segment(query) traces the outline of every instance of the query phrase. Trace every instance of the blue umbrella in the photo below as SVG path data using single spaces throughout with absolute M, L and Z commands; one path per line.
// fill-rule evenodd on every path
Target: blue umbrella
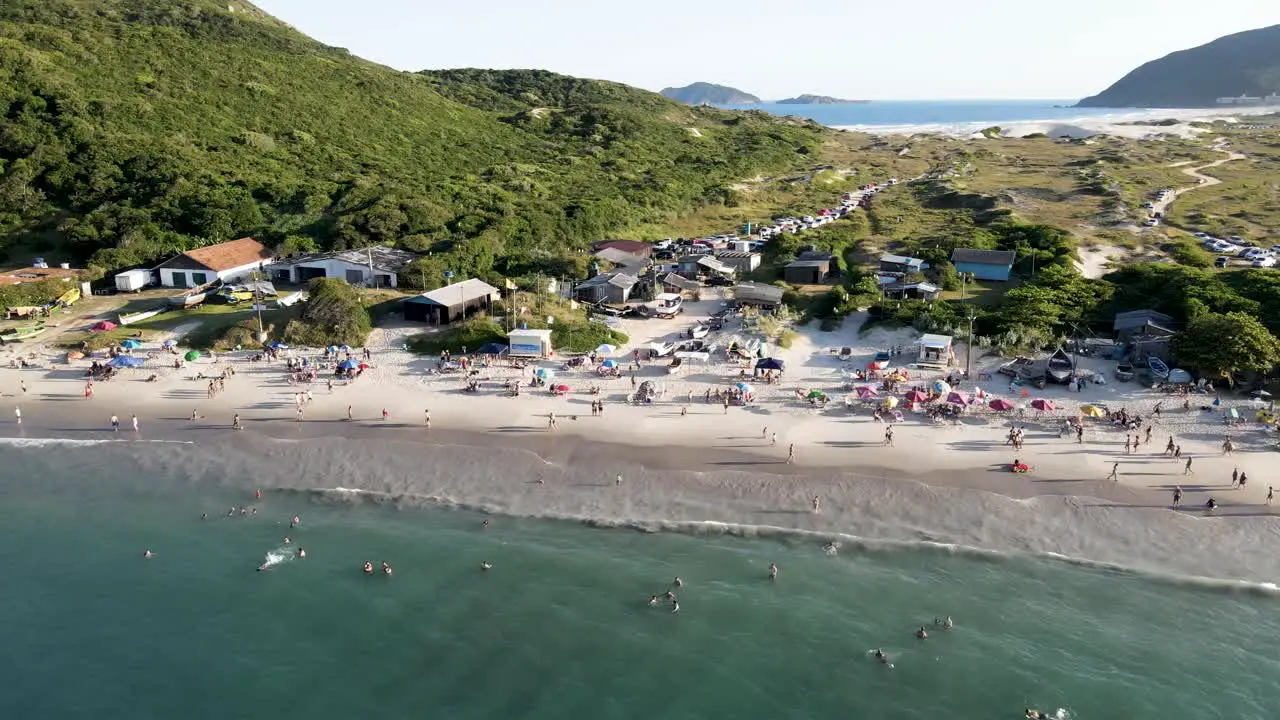
M 138 340 L 130 338 L 131 339 L 126 339 L 121 342 L 121 347 L 125 348 L 130 350 L 139 348 L 142 346 L 142 342 Z
M 269 344 L 270 348 L 278 350 L 289 349 L 288 345 L 282 342 L 278 341 L 274 341 Z
M 330 345 L 327 349 L 329 353 L 337 353 L 339 348 L 335 345 Z
M 352 370 L 357 368 L 358 364 L 356 360 L 352 359 L 348 359 L 339 363 L 338 366 L 339 368 L 347 370 Z
M 554 377 L 555 374 L 553 370 L 546 368 L 539 368 L 535 371 L 535 375 L 540 378 L 547 379 Z
M 135 357 L 124 355 L 118 355 L 108 363 L 110 366 L 118 368 L 130 368 L 142 365 L 146 360 L 145 358 Z
M 161 345 L 166 348 L 170 348 L 175 346 L 175 342 L 171 339 L 165 341 Z
M 343 345 L 338 348 L 339 351 L 349 353 L 351 350 L 350 346 L 346 345 Z
M 602 367 L 607 368 L 617 368 L 617 362 L 611 359 L 605 359 L 601 364 Z

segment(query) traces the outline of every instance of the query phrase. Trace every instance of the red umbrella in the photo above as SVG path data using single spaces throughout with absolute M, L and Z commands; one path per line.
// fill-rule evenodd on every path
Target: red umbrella
M 367 369 L 371 368 L 370 367 L 367 363 L 361 363 L 358 365 L 358 369 L 362 370 Z
M 1005 411 L 1012 410 L 1015 406 L 1010 401 L 996 398 L 989 403 L 989 407 L 993 410 L 1000 411 Z
M 861 386 L 856 388 L 855 392 L 860 399 L 874 398 L 878 396 L 878 392 L 874 387 L 868 386 Z
M 961 405 L 967 405 L 970 401 L 966 395 L 960 392 L 955 392 L 953 391 L 947 395 L 945 402 L 950 404 Z
M 116 324 L 112 322 L 103 320 L 90 327 L 92 331 L 109 331 L 117 328 Z
M 1031 401 L 1031 406 L 1035 409 L 1041 411 L 1053 411 L 1055 407 L 1052 401 L 1042 398 L 1038 398 Z
M 905 394 L 905 400 L 911 403 L 924 402 L 928 400 L 929 398 L 928 394 L 922 391 L 917 390 L 913 390 Z

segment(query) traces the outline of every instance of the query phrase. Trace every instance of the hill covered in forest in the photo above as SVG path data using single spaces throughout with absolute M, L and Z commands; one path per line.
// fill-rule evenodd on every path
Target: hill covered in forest
M 375 64 L 312 40 L 241 0 L 8 0 L 0 5 L 0 262 L 25 263 L 34 255 L 94 264 L 105 271 L 152 261 L 174 252 L 249 234 L 281 249 L 348 248 L 384 243 L 433 253 L 427 272 L 563 273 L 586 244 L 629 226 L 655 223 L 728 196 L 728 186 L 741 178 L 796 167 L 821 143 L 825 131 L 817 125 L 765 115 L 688 107 L 637 88 L 534 71 L 459 70 L 406 73 Z
M 1280 25 L 1232 34 L 1195 48 L 1179 51 L 1147 63 L 1132 71 L 1100 94 L 1081 100 L 1080 107 L 1139 107 L 1146 108 L 1213 107 L 1217 98 L 1245 95 L 1259 97 L 1280 92 Z
M 668 87 L 660 91 L 661 96 L 689 105 L 720 105 L 743 104 L 758 104 L 763 101 L 756 96 L 731 87 L 703 82 L 697 82 L 681 87 Z

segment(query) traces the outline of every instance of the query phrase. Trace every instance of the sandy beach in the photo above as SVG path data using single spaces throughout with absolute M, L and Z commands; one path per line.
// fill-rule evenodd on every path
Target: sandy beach
M 974 382 L 960 383 L 961 391 L 1008 399 L 1023 409 L 1007 413 L 975 410 L 955 423 L 936 424 L 910 410 L 894 427 L 893 447 L 884 446 L 885 424 L 873 420 L 870 406 L 846 407 L 842 367 L 862 367 L 876 351 L 903 346 L 902 365 L 914 360 L 914 331 L 876 329 L 859 334 L 860 318 L 853 317 L 836 333 L 804 329 L 792 347 L 771 352 L 787 364 L 779 384 L 753 383 L 757 400 L 746 408 L 705 401 L 707 392 L 739 381 L 740 366 L 721 360 L 673 376 L 664 359 L 641 364 L 636 380 L 656 382 L 661 395 L 650 404 L 630 405 L 631 376 L 602 380 L 592 369 L 561 372 L 559 358 L 540 363 L 573 389 L 563 398 L 527 386 L 518 398 L 505 395 L 508 380 L 528 380 L 534 368 L 479 367 L 480 392 L 464 392 L 464 374 L 435 374 L 436 360 L 404 352 L 404 338 L 420 326 L 380 328 L 370 338 L 371 366 L 359 379 L 327 386 L 328 371 L 308 387 L 289 384 L 285 357 L 312 357 L 315 351 L 291 348 L 277 360 L 253 361 L 249 350 L 203 358 L 178 370 L 156 342 L 134 352 L 156 358 L 95 386 L 92 400 L 83 396 L 87 359 L 67 363 L 56 349 L 23 347 L 39 367 L 0 370 L 6 442 L 149 440 L 260 442 L 272 438 L 324 449 L 294 478 L 275 481 L 299 489 L 365 490 L 514 514 L 579 518 L 641 526 L 709 522 L 876 536 L 867 519 L 886 512 L 983 547 L 989 530 L 974 526 L 973 503 L 949 516 L 957 492 L 986 507 L 977 517 L 1055 527 L 1079 522 L 1086 514 L 1113 525 L 1119 517 L 1109 506 L 1200 524 L 1208 497 L 1219 502 L 1218 519 L 1265 521 L 1272 509 L 1264 505 L 1274 440 L 1255 422 L 1228 429 L 1221 416 L 1229 406 L 1253 418 L 1249 401 L 1194 395 L 1185 411 L 1180 398 L 1112 380 L 1077 394 L 1061 387 L 1012 392 L 1007 377 L 993 372 L 999 358 L 974 357 Z M 1149 417 L 1156 402 L 1163 405 L 1149 444 L 1125 453 L 1126 430 L 1088 419 L 1082 443 L 1059 432 L 1064 417 L 1075 416 L 1081 403 L 1097 403 Z M 519 482 L 456 483 L 448 467 L 425 467 L 446 448 L 464 458 L 502 454 L 520 467 Z M 631 343 L 615 355 L 626 368 L 633 348 L 673 336 L 722 307 L 721 297 L 695 303 L 677 320 L 625 320 Z M 1045 535 L 1000 529 L 1014 544 L 1111 562 L 1122 559 L 1092 547 L 1086 533 Z M 362 462 L 385 465 L 384 472 L 369 473 L 334 449 L 355 455 L 361 438 L 434 447 L 435 456 L 410 451 L 403 457 L 359 455 Z M 207 398 L 208 378 L 231 368 L 224 390 Z M 1006 443 L 1010 427 L 1024 427 L 1025 446 L 1017 453 Z M 813 388 L 830 394 L 825 409 L 797 396 Z M 566 473 L 574 482 L 537 478 L 539 466 Z M 1174 486 L 1183 488 L 1183 513 L 1168 511 Z M 1051 399 L 1058 409 L 1042 414 L 1028 405 L 1035 398 Z M 1247 490 L 1230 487 L 1233 468 L 1250 476 Z M 1082 357 L 1079 362 L 1109 376 L 1111 363 Z M 310 388 L 313 397 L 299 422 L 295 401 Z M 911 384 L 942 376 L 942 372 L 911 370 Z M 1163 454 L 1170 434 L 1182 448 L 1179 460 Z M 1014 457 L 1034 467 L 1027 475 L 1008 471 Z M 855 359 L 845 364 L 835 354 L 840 347 L 854 347 Z M 1220 446 L 1229 431 L 1237 450 L 1225 457 Z M 606 402 L 602 416 L 590 412 L 595 399 Z M 1034 507 L 1034 520 L 1008 516 Z M 821 497 L 822 514 L 811 513 L 812 497 Z M 111 431 L 112 414 L 123 419 L 120 433 Z M 1193 458 L 1193 473 L 1184 474 L 1186 457 Z M 131 415 L 139 417 L 139 433 L 131 430 Z M 1178 555 L 1179 543 L 1169 542 L 1169 556 Z M 230 428 L 238 414 L 245 431 Z M 1106 479 L 1116 462 L 1118 480 Z M 1188 534 L 1186 553 L 1198 543 Z M 955 350 L 963 368 L 965 348 Z

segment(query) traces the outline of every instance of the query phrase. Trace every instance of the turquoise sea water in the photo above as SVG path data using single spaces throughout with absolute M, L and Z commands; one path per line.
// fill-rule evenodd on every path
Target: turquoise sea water
M 807 539 L 755 540 L 595 528 L 576 523 L 495 517 L 487 529 L 473 512 L 330 502 L 324 495 L 268 490 L 260 502 L 245 490 L 133 478 L 128 464 L 94 465 L 90 448 L 6 449 L 0 491 L 1 612 L 8 621 L 0 664 L 0 718 L 346 718 L 362 716 L 468 718 L 1019 718 L 1024 707 L 1067 711 L 1070 718 L 1275 718 L 1280 711 L 1279 600 L 1266 594 L 1237 593 L 1149 580 L 1125 573 L 1028 558 L 955 555 L 930 549 L 826 552 Z M 288 533 L 309 555 L 255 573 Z M 646 605 L 678 575 L 681 613 Z M 912 632 L 939 615 L 953 615 L 957 627 L 922 642 Z M 365 559 L 393 563 L 395 577 L 364 577 L 359 568 Z M 866 653 L 877 646 L 891 653 L 893 669 L 874 663 Z M 257 515 L 224 517 L 230 505 L 257 504 Z M 782 568 L 776 583 L 765 576 L 770 561 Z M 302 515 L 302 527 L 287 529 L 293 513 Z

